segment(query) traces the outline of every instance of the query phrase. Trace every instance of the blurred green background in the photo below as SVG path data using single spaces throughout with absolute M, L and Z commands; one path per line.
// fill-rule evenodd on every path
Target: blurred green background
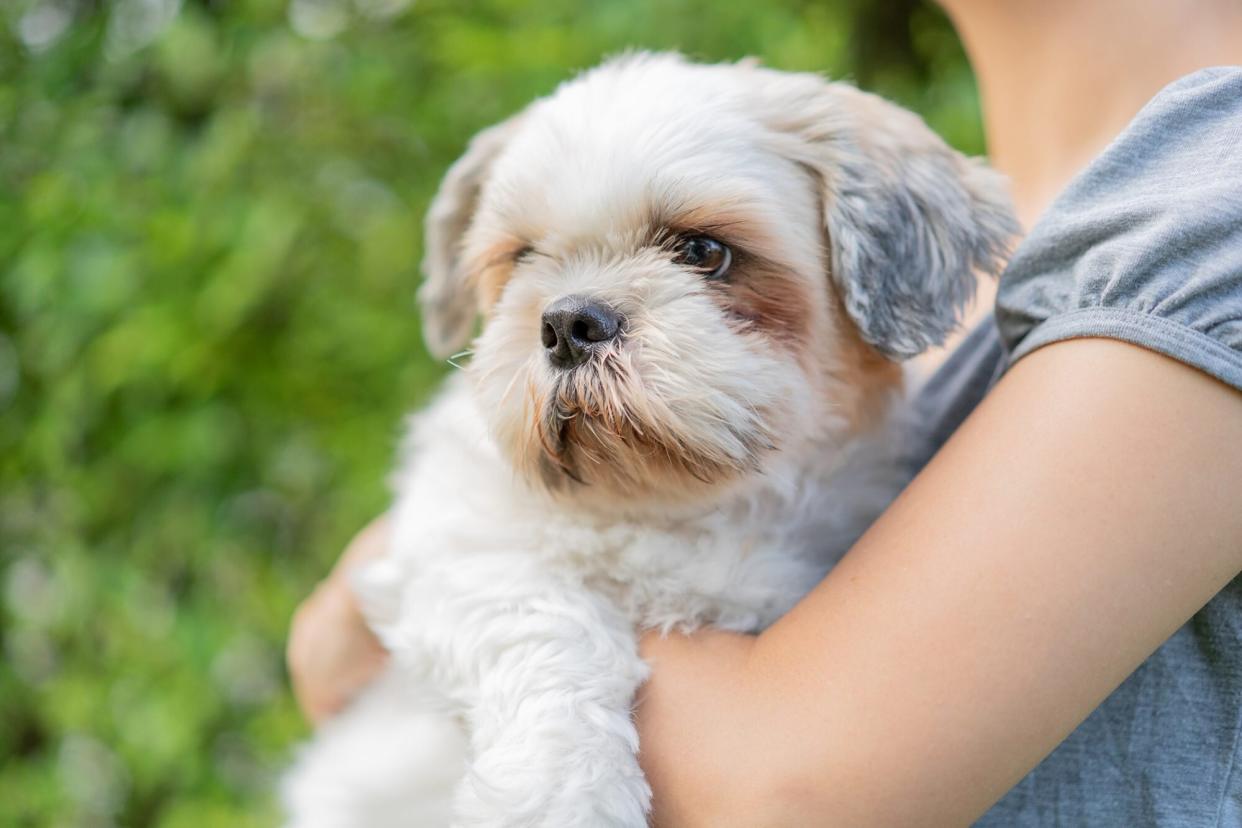
M 977 154 L 982 139 L 974 86 L 956 38 L 938 10 L 915 0 L 736 3 L 677 0 L 7 0 L 0 2 L 0 736 L 0 826 L 239 826 L 276 824 L 272 781 L 306 729 L 290 699 L 282 646 L 290 614 L 358 528 L 386 506 L 385 478 L 403 412 L 422 401 L 446 368 L 424 355 L 413 302 L 423 210 L 444 170 L 472 134 L 610 53 L 630 47 L 676 49 L 709 61 L 757 55 L 770 65 L 850 78 L 920 111 L 951 143 Z

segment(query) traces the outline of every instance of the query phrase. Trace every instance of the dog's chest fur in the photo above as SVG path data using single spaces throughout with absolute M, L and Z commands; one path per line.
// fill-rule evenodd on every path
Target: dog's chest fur
M 884 428 L 871 439 L 852 437 L 847 447 L 809 445 L 796 461 L 777 465 L 731 488 L 712 503 L 694 507 L 648 504 L 633 510 L 618 502 L 615 512 L 577 507 L 569 494 L 552 495 L 521 480 L 495 449 L 464 380 L 454 377 L 434 405 L 413 420 L 405 461 L 397 474 L 394 540 L 386 577 L 372 580 L 388 585 L 368 592 L 368 613 L 380 628 L 398 621 L 400 602 L 393 591 L 407 589 L 416 581 L 468 580 L 474 572 L 539 572 L 571 589 L 587 589 L 602 596 L 632 624 L 640 628 L 686 629 L 705 624 L 753 632 L 772 623 L 822 577 L 895 494 L 901 483 L 891 461 L 892 442 Z
M 291 828 L 447 826 L 637 826 L 645 824 L 651 794 L 637 764 L 637 737 L 630 705 L 648 670 L 638 655 L 636 634 L 641 628 L 690 629 L 707 623 L 738 631 L 757 631 L 773 622 L 819 581 L 904 482 L 891 458 L 894 442 L 886 428 L 869 438 L 851 437 L 846 446 L 818 445 L 784 455 L 800 459 L 750 476 L 708 507 L 645 507 L 640 515 L 590 513 L 528 485 L 501 459 L 463 377 L 455 377 L 432 406 L 413 421 L 404 463 L 397 473 L 392 546 L 388 557 L 363 570 L 358 584 L 364 611 L 394 657 L 393 664 L 347 710 L 319 732 L 284 782 Z

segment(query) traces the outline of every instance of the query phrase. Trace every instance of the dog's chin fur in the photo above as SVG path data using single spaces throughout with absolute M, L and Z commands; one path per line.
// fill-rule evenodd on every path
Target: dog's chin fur
M 721 423 L 718 434 L 696 435 L 678 424 L 676 415 L 659 399 L 652 399 L 642 391 L 644 384 L 630 360 L 618 349 L 608 349 L 592 364 L 553 379 L 550 390 L 542 393 L 531 386 L 531 427 L 540 450 L 536 464 L 539 480 L 553 490 L 594 485 L 622 498 L 666 493 L 694 487 L 711 487 L 726 484 L 742 473 L 758 471 L 763 453 L 774 450 L 775 435 L 764 424 L 769 412 L 755 411 L 750 423 Z
M 672 56 L 635 55 L 608 63 L 479 136 L 449 172 L 427 216 L 423 327 L 432 350 L 446 356 L 470 342 L 478 316 L 484 320 L 465 369 L 414 425 L 397 484 L 390 555 L 363 571 L 359 604 L 395 658 L 384 679 L 319 734 L 287 782 L 288 803 L 296 828 L 431 826 L 643 826 L 651 798 L 640 768 L 631 704 L 647 670 L 637 652 L 636 629 L 716 627 L 753 632 L 773 622 L 819 580 L 905 482 L 883 429 L 902 376 L 897 361 L 943 339 L 974 282 L 973 268 L 992 270 L 1012 223 L 995 177 L 947 148 L 914 117 L 849 87 L 743 64 L 699 67 Z M 573 369 L 554 368 L 540 336 L 544 309 L 572 295 L 608 305 L 619 316 L 619 332 Z M 707 235 L 730 247 L 734 263 L 727 273 L 703 273 L 678 263 L 677 239 Z

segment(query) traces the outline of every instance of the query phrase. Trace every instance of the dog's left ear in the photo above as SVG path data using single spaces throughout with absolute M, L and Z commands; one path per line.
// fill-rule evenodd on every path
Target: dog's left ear
M 494 161 L 515 131 L 521 119 L 520 113 L 473 136 L 463 155 L 449 168 L 426 214 L 424 235 L 423 282 L 418 292 L 425 342 L 433 355 L 445 359 L 458 351 L 469 341 L 478 312 L 476 297 L 462 259 L 462 242 L 475 214 L 480 194 Z
M 951 149 L 914 114 L 843 83 L 829 83 L 816 76 L 772 73 L 765 85 L 769 109 L 769 119 L 783 137 L 783 152 L 813 172 L 819 184 L 831 258 L 832 277 L 845 308 L 864 340 L 890 359 L 905 360 L 945 341 L 974 292 L 976 271 L 998 275 L 1017 227 L 1003 177 L 976 159 L 969 159 Z

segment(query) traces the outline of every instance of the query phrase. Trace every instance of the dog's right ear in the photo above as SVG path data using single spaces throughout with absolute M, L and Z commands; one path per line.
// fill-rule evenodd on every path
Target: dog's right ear
M 417 294 L 421 308 L 424 339 L 432 355 L 446 359 L 461 349 L 469 341 L 478 312 L 475 294 L 462 261 L 462 242 L 475 214 L 480 193 L 494 161 L 515 131 L 522 117 L 521 113 L 476 134 L 461 157 L 450 167 L 429 206 L 425 221 L 424 242 L 425 250 L 422 262 L 423 282 Z

